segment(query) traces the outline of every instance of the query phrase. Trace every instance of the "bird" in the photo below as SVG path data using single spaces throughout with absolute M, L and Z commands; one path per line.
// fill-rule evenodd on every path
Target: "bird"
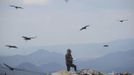
M 27 70 L 18 68 L 14 68 L 4 63 L 3 63 L 9 70 L 14 71 L 14 70 L 19 71 L 29 71 Z M 33 70 L 33 72 L 34 72 L 34 71 Z
M 4 63 L 3 64 L 12 71 L 15 70 L 14 68 Z
M 129 20 L 121 19 L 123 20 L 119 20 L 119 22 L 124 23 L 122 22 L 127 21 Z
M 35 37 L 37 36 L 33 37 L 22 36 L 23 39 L 27 41 L 30 40 L 37 38 Z
M 65 0 L 65 2 L 68 2 L 70 0 Z
M 109 45 L 104 45 L 104 47 L 109 47 Z
M 16 46 L 10 45 L 6 45 L 6 47 L 11 48 L 19 48 Z
M 83 27 L 79 30 L 81 31 L 87 28 L 88 27 L 90 26 L 88 25 L 87 25 Z
M 13 7 L 17 9 L 24 9 L 22 7 L 14 5 L 10 5 L 10 7 Z

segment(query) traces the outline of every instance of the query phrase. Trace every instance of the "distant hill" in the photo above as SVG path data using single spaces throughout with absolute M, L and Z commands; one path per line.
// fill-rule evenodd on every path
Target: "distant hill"
M 97 58 L 108 54 L 111 53 L 119 51 L 125 51 L 134 49 L 134 39 L 121 39 L 119 40 L 115 40 L 110 42 L 100 43 L 92 43 L 80 44 L 76 44 L 62 45 L 46 46 L 41 47 L 43 46 L 38 47 L 41 48 L 45 48 L 47 50 L 53 51 L 57 51 L 63 54 L 65 54 L 65 53 L 68 48 L 72 49 L 72 53 L 74 57 L 75 58 L 86 59 L 90 59 L 94 58 L 93 59 L 97 57 Z M 104 47 L 105 44 L 109 45 L 109 47 Z
M 51 73 L 57 71 L 64 69 L 65 69 L 65 65 L 64 65 L 57 63 L 49 63 L 47 64 L 41 65 L 40 68 L 41 71 L 46 73 L 49 72 Z
M 78 69 L 89 68 L 97 70 L 103 72 L 111 72 L 113 71 L 118 72 L 122 72 L 126 71 L 130 72 L 134 72 L 134 64 L 133 66 L 134 62 L 134 50 L 130 50 L 126 51 L 121 51 L 113 53 L 111 53 L 99 58 L 87 60 L 85 61 L 81 61 L 74 63 L 77 64 L 78 68 Z M 32 63 L 33 62 L 28 63 L 24 62 L 26 63 L 23 62 L 17 66 L 15 67 L 22 69 L 31 71 L 42 72 L 53 72 L 58 71 L 62 69 L 65 69 L 65 66 L 63 61 L 62 63 L 63 59 L 64 58 L 60 59 L 58 58 L 62 64 L 58 63 L 56 63 L 57 59 L 56 61 L 57 57 L 53 57 L 53 60 L 55 60 L 50 62 L 52 63 L 47 63 L 46 65 L 44 60 L 44 64 L 38 66 Z M 39 49 L 39 53 L 37 50 L 37 53 L 42 54 L 40 53 L 44 54 L 42 50 L 40 51 Z M 34 53 L 30 55 L 35 55 L 36 57 L 36 54 Z M 14 61 L 16 60 L 14 59 L 13 59 Z M 8 63 L 10 62 L 5 62 Z M 1 66 L 3 66 L 2 64 Z
M 104 71 L 111 72 L 113 71 L 118 72 L 126 72 L 124 71 L 130 72 L 134 72 L 134 64 L 133 66 L 134 62 L 134 50 L 130 50 L 126 51 L 121 51 L 113 53 L 108 54 L 102 57 L 90 60 L 88 60 L 84 62 L 78 63 L 81 65 L 78 65 L 84 68 L 90 68 L 88 67 L 93 68 L 94 68 L 100 71 Z
M 46 51 L 47 50 L 39 50 L 31 54 L 24 56 L 20 55 L 10 56 L 0 57 L 0 62 L 1 64 L 4 63 L 8 64 L 13 67 L 27 70 L 31 71 L 42 72 L 50 72 L 59 70 L 63 68 L 64 68 L 64 62 L 65 58 L 64 60 L 64 55 L 58 53 Z
M 42 65 L 50 63 L 56 63 L 63 64 L 64 62 L 64 55 L 58 53 L 46 51 L 47 50 L 39 50 L 31 54 L 23 56 L 21 55 L 7 56 L 1 56 L 0 59 L 1 64 L 2 63 L 6 63 L 12 65 L 10 66 L 15 66 L 19 65 L 23 63 L 31 63 L 31 64 L 39 66 Z
M 17 68 L 25 70 L 37 72 L 41 72 L 38 66 L 34 65 L 30 63 L 23 63 L 19 65 L 15 68 Z
M 30 63 L 23 63 L 19 65 L 18 64 L 17 68 L 30 71 L 37 72 L 51 73 L 62 69 L 64 68 L 64 66 L 58 63 L 50 63 L 38 66 L 34 65 Z
M 109 72 L 114 71 L 129 71 L 133 72 L 134 68 L 133 63 L 134 65 L 134 39 L 131 39 L 127 40 L 120 40 L 106 43 L 90 44 L 85 44 L 67 45 L 47 46 L 41 47 L 37 47 L 40 48 L 45 49 L 47 50 L 38 50 L 28 55 L 23 55 L 5 56 L 0 56 L 0 63 L 3 67 L 2 63 L 5 63 L 11 65 L 9 66 L 20 68 L 34 71 L 49 72 L 57 71 L 61 69 L 65 69 L 65 60 L 64 55 L 59 53 L 53 52 L 53 51 L 57 50 L 57 52 L 60 51 L 65 53 L 67 48 L 71 48 L 73 53 L 74 59 L 78 56 L 81 55 L 82 58 L 82 56 L 86 56 L 88 57 L 83 60 L 84 59 L 77 59 L 74 63 L 78 65 L 78 69 L 85 68 L 91 68 L 96 69 L 99 71 L 105 71 Z M 110 46 L 106 48 L 102 46 L 105 44 L 107 44 Z M 95 58 L 91 56 L 93 56 L 98 56 Z M 51 51 L 46 51 L 49 50 Z

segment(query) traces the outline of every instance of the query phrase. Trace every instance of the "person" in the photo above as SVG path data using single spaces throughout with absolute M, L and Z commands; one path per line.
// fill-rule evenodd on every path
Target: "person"
M 77 65 L 73 64 L 73 58 L 71 54 L 71 49 L 67 49 L 67 52 L 65 56 L 66 61 L 67 71 L 70 71 L 70 68 L 73 67 L 76 72 L 77 70 L 76 66 Z

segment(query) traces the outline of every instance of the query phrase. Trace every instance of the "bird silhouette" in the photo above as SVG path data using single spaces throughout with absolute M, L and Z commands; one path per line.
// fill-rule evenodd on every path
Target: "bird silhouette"
M 104 47 L 109 47 L 109 45 L 104 45 Z
M 68 2 L 70 0 L 65 0 L 65 2 Z
M 6 47 L 11 48 L 19 48 L 16 46 L 10 45 L 6 45 Z
M 16 71 L 29 72 L 39 73 L 43 75 L 44 75 L 44 73 L 33 71 L 28 70 L 19 68 L 15 68 L 8 65 L 4 63 L 3 63 L 10 71 L 14 71 L 16 74 Z M 5 75 L 8 75 L 6 73 L 5 71 Z M 0 73 L 0 75 L 1 75 L 1 74 Z
M 14 68 L 4 63 L 3 64 L 12 71 L 15 70 Z
M 127 21 L 129 20 L 121 19 L 123 20 L 119 20 L 119 22 L 124 23 L 122 22 Z
M 10 5 L 10 7 L 13 7 L 17 9 L 24 9 L 22 7 L 14 5 Z
M 83 27 L 79 30 L 81 31 L 85 29 L 88 29 L 86 28 L 90 26 L 88 25 L 87 25 Z
M 30 40 L 37 38 L 35 37 L 37 36 L 33 37 L 22 36 L 23 39 L 27 41 Z
M 27 70 L 16 68 L 14 68 L 4 63 L 3 63 L 9 70 L 14 71 L 14 70 L 21 71 L 25 71 Z

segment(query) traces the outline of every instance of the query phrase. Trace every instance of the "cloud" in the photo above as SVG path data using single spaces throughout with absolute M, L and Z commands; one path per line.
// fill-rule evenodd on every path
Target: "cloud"
M 38 5 L 46 5 L 48 2 L 48 0 L 23 0 L 25 4 L 30 4 L 33 5 L 31 4 Z

